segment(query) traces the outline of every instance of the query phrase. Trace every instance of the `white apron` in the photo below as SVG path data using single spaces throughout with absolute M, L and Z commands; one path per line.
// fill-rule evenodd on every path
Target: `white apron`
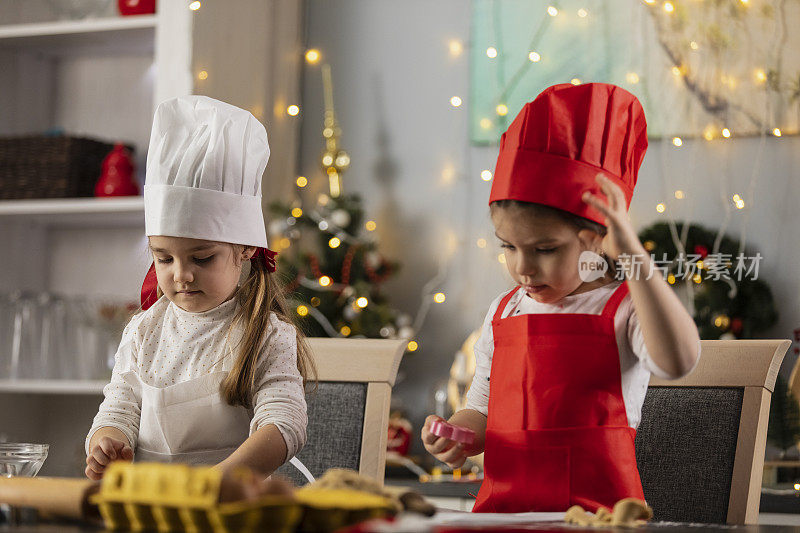
M 220 385 L 228 373 L 227 369 L 162 388 L 154 387 L 143 382 L 135 371 L 126 372 L 123 377 L 131 386 L 140 391 L 141 407 L 139 435 L 134 461 L 181 463 L 193 465 L 212 465 L 221 462 L 237 449 L 248 437 L 253 411 L 244 407 L 228 405 L 220 393 Z M 299 469 L 310 483 L 315 479 L 309 471 L 295 456 L 288 461 Z
M 135 461 L 178 462 L 192 464 L 215 464 L 225 459 L 248 438 L 252 411 L 240 406 L 232 406 L 226 403 L 219 391 L 219 386 L 229 372 L 220 371 L 162 388 L 153 387 L 143 382 L 135 372 L 130 373 L 141 391 L 141 411 L 139 435 L 135 457 Z

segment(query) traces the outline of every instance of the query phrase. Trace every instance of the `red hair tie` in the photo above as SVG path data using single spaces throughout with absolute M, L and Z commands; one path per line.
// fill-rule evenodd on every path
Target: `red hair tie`
M 276 270 L 276 260 L 277 252 L 264 248 L 259 247 L 251 259 L 251 261 L 259 256 L 263 258 L 269 272 L 273 274 Z
M 157 291 L 157 280 L 154 263 L 152 263 L 144 279 L 141 290 L 141 306 L 143 310 L 146 310 L 154 304 L 158 300 Z
M 157 291 L 157 280 L 154 263 L 152 263 L 144 279 L 141 290 L 141 306 L 143 310 L 147 310 L 158 300 Z M 276 260 L 277 252 L 265 248 L 257 247 L 255 254 L 251 257 L 251 261 L 258 257 L 263 257 L 267 269 L 270 273 L 274 273 L 276 269 Z

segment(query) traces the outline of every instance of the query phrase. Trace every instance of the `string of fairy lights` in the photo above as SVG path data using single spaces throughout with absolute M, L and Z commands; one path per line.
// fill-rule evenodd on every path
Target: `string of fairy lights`
M 323 133 L 327 147 L 321 162 L 329 180 L 330 195 L 320 194 L 316 200 L 320 209 L 306 213 L 316 221 L 320 229 L 333 233 L 327 244 L 333 249 L 345 243 L 356 243 L 360 238 L 343 231 L 349 221 L 343 218 L 348 214 L 340 209 L 327 214 L 324 209 L 330 199 L 338 196 L 341 191 L 341 174 L 350 164 L 349 154 L 338 147 L 339 129 L 334 119 L 331 91 L 326 91 L 326 109 Z M 396 335 L 409 338 L 408 350 L 413 351 L 419 348 L 419 341 L 412 338 L 419 330 L 431 305 L 445 303 L 446 293 L 437 290 L 448 267 L 442 266 L 436 276 L 424 285 L 422 301 L 413 321 L 404 316 Z M 761 139 L 746 196 L 741 192 L 723 193 L 726 219 L 719 231 L 714 247 L 715 254 L 733 212 L 744 211 L 747 218 L 751 207 L 764 141 L 767 136 L 780 137 L 784 134 L 778 126 L 761 131 Z M 545 51 L 533 47 L 541 33 L 541 26 L 536 31 L 524 64 L 520 66 L 502 89 L 494 105 L 494 112 L 498 118 L 506 117 L 510 110 L 506 97 L 513 87 L 526 72 L 544 59 Z M 673 239 L 678 250 L 684 250 L 689 223 L 685 222 L 683 233 L 679 232 L 673 219 L 670 199 L 658 201 L 654 207 L 657 213 L 664 216 L 671 227 Z M 709 122 L 698 137 L 709 143 L 726 141 L 735 137 L 733 126 Z M 300 283 L 318 290 L 348 290 L 344 284 L 336 283 L 326 274 L 314 279 L 303 279 Z M 322 314 L 300 303 L 295 310 L 302 315 L 312 314 L 330 334 L 335 333 L 339 336 L 349 336 L 346 326 L 337 332 Z M 662 10 L 667 17 L 676 14 L 677 0 L 639 0 L 649 9 Z M 464 55 L 467 46 L 459 38 L 447 41 L 447 51 L 453 59 Z M 770 80 L 767 66 L 753 68 L 751 82 L 757 86 L 764 86 Z M 676 80 L 685 80 L 691 73 L 687 65 L 683 63 L 670 65 L 669 70 Z M 567 12 L 555 2 L 543 7 L 547 15 L 544 20 L 567 16 Z M 304 56 L 307 65 L 321 64 L 322 56 L 320 49 L 312 48 L 305 51 Z M 743 82 L 728 74 L 721 74 L 719 82 L 729 90 L 734 90 Z M 625 75 L 625 81 L 633 87 L 643 82 L 643 75 L 631 68 Z M 498 44 L 485 48 L 486 61 L 496 61 L 503 53 Z M 675 151 L 686 149 L 687 143 L 682 136 L 667 137 Z M 285 108 L 286 115 L 297 118 L 302 111 L 299 103 L 290 103 Z M 689 53 L 703 49 L 703 39 L 699 36 L 686 44 Z M 678 202 L 686 200 L 691 196 L 685 189 L 675 188 L 670 195 Z M 454 182 L 455 170 L 449 165 L 442 170 L 442 180 L 446 183 Z M 473 242 L 477 248 L 493 253 L 488 240 L 478 236 Z M 449 97 L 449 105 L 456 109 L 462 108 L 464 101 L 461 95 L 454 94 Z M 574 11 L 578 18 L 591 20 L 592 12 L 585 6 Z M 478 178 L 487 183 L 492 181 L 493 173 L 489 168 L 480 170 Z M 482 129 L 489 130 L 495 123 L 491 117 L 482 117 L 478 123 Z M 295 181 L 298 191 L 310 185 L 307 176 L 298 176 Z M 377 231 L 377 223 L 371 219 L 365 222 L 365 228 L 369 235 Z M 283 236 L 276 244 L 278 251 L 291 245 L 291 239 Z M 354 300 L 354 307 L 365 308 L 369 303 L 368 298 L 362 297 Z M 330 86 L 330 73 L 328 65 L 322 65 L 323 81 Z M 762 120 L 764 124 L 768 122 L 770 111 L 767 98 Z M 198 80 L 206 80 L 210 74 L 204 69 L 196 73 Z M 189 3 L 189 9 L 196 11 L 201 8 L 201 2 L 196 0 Z M 304 212 L 299 205 L 292 210 L 292 217 L 300 217 Z M 739 247 L 744 250 L 746 234 L 743 226 Z M 569 81 L 576 86 L 584 82 L 579 77 L 574 77 Z M 504 253 L 495 256 L 500 264 L 506 263 Z M 739 0 L 743 6 L 749 6 L 752 0 Z M 702 276 L 694 276 L 696 284 L 702 283 Z M 672 276 L 667 282 L 673 285 L 676 281 Z M 690 306 L 693 299 L 693 291 L 690 295 Z
M 732 192 L 728 195 L 723 193 L 726 218 L 717 236 L 712 253 L 717 253 L 720 242 L 727 228 L 732 210 L 745 212 L 745 217 L 749 216 L 756 181 L 759 175 L 758 169 L 766 137 L 780 137 L 784 134 L 779 127 L 773 126 L 759 132 L 761 138 L 746 195 L 752 200 L 745 201 L 746 196 L 741 192 Z M 518 69 L 515 74 L 506 81 L 506 86 L 499 91 L 499 96 L 494 105 L 494 111 L 498 117 L 505 117 L 509 111 L 508 103 L 504 99 L 519 78 L 543 59 L 545 51 L 531 48 L 527 53 L 527 62 Z M 708 143 L 730 140 L 736 136 L 732 126 L 710 122 L 702 130 L 701 138 Z M 665 216 L 668 222 L 673 228 L 672 232 L 677 248 L 681 251 L 685 246 L 688 222 L 684 225 L 684 230 L 680 236 L 667 200 L 661 200 L 654 206 L 657 213 Z M 649 9 L 660 9 L 670 17 L 676 13 L 676 1 L 641 0 Z M 766 66 L 760 66 L 752 69 L 752 84 L 763 87 L 767 84 L 769 76 Z M 669 71 L 678 81 L 687 78 L 690 74 L 688 65 L 682 63 L 669 66 Z M 557 3 L 543 7 L 548 17 L 544 17 L 544 21 L 568 15 Z M 727 90 L 735 90 L 741 83 L 734 75 L 722 73 L 719 81 Z M 633 68 L 625 74 L 625 81 L 633 87 L 642 81 L 642 75 Z M 486 61 L 495 61 L 503 54 L 497 45 L 490 45 L 485 50 Z M 685 149 L 686 143 L 682 136 L 676 135 L 668 138 L 674 149 Z M 688 51 L 696 52 L 701 49 L 703 40 L 698 37 L 687 42 Z M 686 200 L 690 193 L 677 187 L 672 193 L 676 201 Z M 485 117 L 479 120 L 479 126 L 487 131 L 495 124 L 490 117 Z M 464 46 L 458 41 L 450 41 L 451 54 L 461 54 Z M 591 18 L 591 11 L 584 6 L 575 11 L 579 19 Z M 744 250 L 746 238 L 746 218 L 739 241 L 740 251 Z M 770 116 L 769 101 L 767 97 L 762 122 L 767 125 Z M 455 107 L 461 106 L 462 100 L 459 96 L 453 96 L 450 103 Z M 483 170 L 480 177 L 486 181 L 492 180 L 491 171 Z M 488 244 L 485 238 L 479 238 L 476 245 L 480 248 L 486 248 Z M 569 82 L 575 85 L 583 83 L 579 77 L 573 77 Z M 739 0 L 742 6 L 751 6 L 751 0 Z M 694 283 L 702 283 L 702 276 L 693 276 Z M 504 264 L 504 255 L 500 254 L 497 261 Z M 654 243 L 645 243 L 645 248 L 652 249 Z M 667 279 L 670 284 L 676 283 L 674 276 Z M 534 35 L 540 34 L 542 28 L 535 28 Z M 535 37 L 530 43 L 536 43 Z M 699 267 L 704 268 L 701 261 Z
M 743 253 L 746 245 L 746 229 L 749 218 L 765 142 L 768 136 L 780 137 L 784 134 L 778 126 L 759 128 L 759 141 L 747 190 L 748 203 L 740 192 L 725 192 L 728 172 L 724 172 L 726 179 L 721 180 L 720 191 L 721 203 L 724 210 L 724 218 L 715 238 L 711 253 L 716 255 L 734 212 L 744 211 L 739 241 L 739 254 Z M 657 213 L 666 215 L 674 243 L 678 250 L 685 253 L 685 247 L 689 226 L 688 222 L 684 222 L 683 233 L 679 235 L 675 221 L 666 201 L 660 201 L 655 206 Z M 734 137 L 733 128 L 723 123 L 707 123 L 702 130 L 702 139 L 707 143 L 730 140 Z M 671 1 L 641 0 L 650 10 L 661 10 L 668 19 L 676 15 L 676 3 Z M 669 67 L 672 75 L 676 80 L 685 81 L 688 87 L 691 73 L 687 64 L 682 62 Z M 719 85 L 725 90 L 734 91 L 742 84 L 732 73 L 719 73 Z M 766 89 L 768 75 L 765 66 L 753 67 L 751 83 L 755 86 Z M 692 277 L 693 283 L 686 284 L 689 307 L 693 309 L 695 292 L 693 285 L 700 285 L 704 279 L 699 273 Z M 696 53 L 703 48 L 702 39 L 696 38 L 688 40 L 686 53 Z M 770 98 L 765 98 L 760 124 L 768 124 L 770 119 Z M 673 149 L 680 150 L 685 149 L 684 139 L 679 136 L 672 136 L 671 141 Z M 681 201 L 687 199 L 688 193 L 680 188 L 673 191 L 674 200 Z M 629 72 L 627 78 L 630 83 L 638 83 L 639 79 L 635 72 Z M 736 287 L 731 280 L 726 280 L 731 287 L 728 296 L 732 299 L 736 294 Z M 749 8 L 751 4 L 750 0 L 739 0 L 740 5 L 745 8 Z M 667 279 L 668 283 L 675 284 L 677 280 L 671 274 Z M 655 244 L 651 242 L 644 242 L 645 248 L 651 250 Z M 701 270 L 707 266 L 698 260 L 697 267 Z M 665 165 L 666 149 L 662 153 L 662 165 Z M 780 36 L 774 34 L 776 44 Z M 721 320 L 726 317 L 717 317 Z

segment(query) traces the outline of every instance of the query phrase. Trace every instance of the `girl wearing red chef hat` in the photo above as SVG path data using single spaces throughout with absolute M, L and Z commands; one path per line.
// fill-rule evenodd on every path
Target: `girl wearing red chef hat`
M 429 426 L 439 418 L 429 416 L 422 431 L 423 444 L 433 456 L 455 468 L 461 466 L 467 457 L 485 452 L 485 477 L 473 511 L 482 512 L 563 511 L 576 504 L 593 511 L 627 497 L 644 498 L 635 457 L 634 440 L 650 375 L 676 379 L 690 372 L 699 360 L 700 346 L 696 324 L 654 266 L 629 221 L 627 212 L 647 145 L 645 112 L 633 94 L 613 85 L 596 83 L 580 85 L 560 84 L 547 89 L 525 106 L 502 137 L 490 198 L 491 217 L 511 275 L 518 286 L 498 297 L 491 305 L 475 348 L 477 368 L 465 409 L 456 413 L 448 422 L 475 430 L 475 443 L 466 445 L 432 434 Z M 591 276 L 578 265 L 592 252 L 623 264 L 624 282 L 609 271 Z

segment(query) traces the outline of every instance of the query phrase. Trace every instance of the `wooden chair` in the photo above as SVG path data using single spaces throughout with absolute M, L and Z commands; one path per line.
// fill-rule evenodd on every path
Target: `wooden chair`
M 771 394 L 785 353 L 790 345 L 789 340 L 701 340 L 702 353 L 698 365 L 690 375 L 674 381 L 651 378 L 636 439 L 637 460 L 647 501 L 654 509 L 655 519 L 666 521 L 741 524 L 757 524 Z
M 382 483 L 384 475 L 391 391 L 407 341 L 401 340 L 309 338 L 309 344 L 317 366 L 318 382 L 316 390 L 309 390 L 306 396 L 308 407 L 308 437 L 306 445 L 297 456 L 314 477 L 318 477 L 331 467 L 349 468 Z M 298 485 L 306 484 L 307 480 L 296 467 L 288 464 L 278 469 L 278 473 L 289 478 Z

